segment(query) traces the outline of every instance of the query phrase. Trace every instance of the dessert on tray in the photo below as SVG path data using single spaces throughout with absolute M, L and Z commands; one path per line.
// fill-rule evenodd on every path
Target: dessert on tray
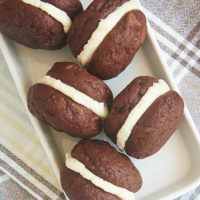
M 126 151 L 127 154 L 136 158 L 144 158 L 157 152 L 167 141 L 177 128 L 183 116 L 184 108 L 184 104 L 182 99 L 178 93 L 170 90 L 169 86 L 162 80 L 158 80 L 154 78 L 146 76 L 136 77 L 113 101 L 110 114 L 105 121 L 104 128 L 105 132 L 118 146 L 122 151 Z
M 104 82 L 73 63 L 69 62 L 62 62 L 58 63 L 55 63 L 51 70 L 36 84 L 31 87 L 28 93 L 28 107 L 31 113 L 41 120 L 45 121 L 59 131 L 64 131 L 72 136 L 86 138 L 94 136 L 101 132 L 103 126 L 102 121 L 103 118 L 107 117 L 108 113 L 108 108 L 112 99 L 112 93 L 108 86 Z
M 82 6 L 79 0 L 42 0 L 1 0 L 0 5 L 0 32 L 1 32 L 9 37 L 14 40 L 29 47 L 36 49 L 47 49 L 51 50 L 58 49 L 62 47 L 66 44 L 66 39 L 67 33 L 71 25 L 72 21 L 76 14 L 80 13 L 82 10 Z
M 86 67 L 89 72 L 102 79 L 109 79 L 116 76 L 126 68 L 141 45 L 144 41 L 147 29 L 145 15 L 139 10 L 137 0 L 94 0 L 85 11 L 77 15 L 69 31 L 67 40 L 74 55 L 82 65 L 86 66 Z
M 73 148 L 72 152 L 66 155 L 66 166 L 62 169 L 61 174 L 61 184 L 63 189 L 70 199 L 79 200 L 118 200 L 122 199 L 127 200 L 134 200 L 134 193 L 140 189 L 142 184 L 142 180 L 141 176 L 139 172 L 127 156 L 123 154 L 118 152 L 111 146 L 106 142 L 98 140 L 82 140 Z

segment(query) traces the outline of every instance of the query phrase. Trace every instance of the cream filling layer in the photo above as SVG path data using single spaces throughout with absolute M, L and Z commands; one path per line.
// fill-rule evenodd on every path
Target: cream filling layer
M 108 113 L 108 109 L 107 108 L 104 104 L 103 102 L 99 102 L 86 95 L 73 87 L 70 86 L 64 83 L 60 80 L 54 78 L 50 76 L 45 76 L 37 83 L 41 83 L 49 86 L 59 91 L 69 97 L 73 100 L 79 104 L 80 104 L 89 109 L 102 118 L 103 118 L 107 117 Z
M 78 173 L 84 178 L 90 181 L 96 186 L 99 188 L 100 188 L 106 192 L 107 192 L 116 196 L 123 200 L 134 200 L 134 193 L 126 189 L 115 185 L 107 181 L 106 181 L 99 177 L 94 174 L 85 167 L 85 165 L 76 159 L 72 157 L 70 153 L 69 153 L 67 154 L 66 155 L 66 162 L 65 160 L 66 167 L 73 171 Z
M 25 3 L 33 6 L 39 8 L 48 14 L 62 24 L 64 29 L 64 32 L 67 33 L 72 23 L 72 22 L 69 16 L 62 10 L 54 6 L 49 3 L 45 2 L 43 2 L 40 0 L 20 0 Z
M 137 0 L 130 0 L 119 7 L 113 12 L 106 17 L 105 19 L 101 19 L 97 28 L 92 34 L 90 39 L 89 39 L 87 44 L 86 44 L 81 52 L 77 57 L 78 61 L 83 65 L 87 65 L 90 61 L 94 53 L 103 40 L 106 36 L 114 27 L 126 13 L 130 11 L 135 9 L 139 9 L 138 5 Z
M 117 135 L 117 145 L 123 152 L 124 150 L 126 141 L 127 141 L 130 135 L 133 128 L 144 113 L 158 97 L 164 94 L 170 90 L 169 86 L 166 83 L 166 82 L 160 79 L 159 81 L 158 79 L 158 83 L 154 83 L 151 87 L 150 86 L 145 94 L 138 103 L 131 111 L 128 116 L 125 122 L 118 132 Z

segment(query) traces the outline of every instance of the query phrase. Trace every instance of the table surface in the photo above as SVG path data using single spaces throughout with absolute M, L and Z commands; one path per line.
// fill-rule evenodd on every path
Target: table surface
M 16 89 L 13 81 L 1 52 L 0 53 L 0 141 L 0 199 L 6 200 L 13 199 L 23 200 L 42 199 L 65 199 L 57 186 L 59 184 L 53 179 L 56 179 L 51 169 L 45 154 L 35 134 L 32 126 L 24 110 L 25 110 Z M 144 12 L 150 24 L 154 31 L 157 40 L 161 48 L 163 56 L 166 61 L 183 98 L 188 108 L 199 133 L 200 133 L 200 56 L 200 0 L 140 0 Z M 182 200 L 200 200 L 200 186 L 199 186 L 183 196 L 178 198 Z M 8 135 L 12 133 L 14 138 L 15 132 L 24 132 L 25 134 L 23 143 L 15 143 Z M 35 143 L 27 143 L 28 139 L 27 132 Z M 26 155 L 21 149 L 27 148 Z M 42 188 L 35 187 L 40 183 Z M 13 119 L 17 116 L 17 121 Z

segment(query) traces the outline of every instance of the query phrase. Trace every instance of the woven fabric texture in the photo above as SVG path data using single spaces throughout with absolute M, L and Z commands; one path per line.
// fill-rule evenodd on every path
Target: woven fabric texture
M 50 164 L 30 122 L 23 104 L 19 96 L 14 83 L 2 54 L 0 53 L 0 198 L 4 200 L 16 199 L 21 200 L 46 199 L 53 200 L 65 199 L 54 174 L 50 166 Z M 140 0 L 144 12 L 154 32 L 156 38 L 160 46 L 161 51 L 166 62 L 183 97 L 197 128 L 200 134 L 200 0 Z M 178 198 L 180 200 L 200 200 L 200 186 L 183 196 Z M 20 187 L 15 181 L 17 180 L 20 184 Z

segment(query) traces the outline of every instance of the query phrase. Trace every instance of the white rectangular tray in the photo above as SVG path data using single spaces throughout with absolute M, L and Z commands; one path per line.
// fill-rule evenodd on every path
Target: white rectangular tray
M 200 183 L 200 159 L 198 159 L 200 154 L 200 140 L 196 129 L 186 107 L 184 117 L 178 129 L 163 148 L 159 152 L 148 158 L 139 160 L 135 159 L 131 159 L 140 172 L 143 179 L 143 187 L 135 195 L 137 200 L 173 199 L 192 189 Z M 0 46 L 8 65 L 19 92 L 27 109 L 26 99 L 28 88 L 46 73 L 56 61 L 72 61 L 76 62 L 71 53 L 68 46 L 56 51 L 38 50 L 33 50 L 10 40 L 4 36 L 0 35 Z M 109 85 L 115 96 L 134 78 L 141 75 L 147 75 L 166 80 L 172 89 L 178 91 L 174 83 L 173 79 L 167 66 L 162 60 L 158 45 L 154 38 L 150 27 L 148 27 L 148 34 L 144 43 L 130 64 L 128 68 L 117 77 L 105 82 Z M 64 133 L 55 131 L 46 124 L 37 120 L 28 112 L 32 123 L 39 138 L 46 152 L 58 180 L 60 179 L 60 170 L 64 165 L 65 153 L 70 151 L 77 142 L 79 140 L 71 137 Z M 111 142 L 102 132 L 97 138 Z M 83 2 L 84 8 L 89 2 L 89 0 Z

